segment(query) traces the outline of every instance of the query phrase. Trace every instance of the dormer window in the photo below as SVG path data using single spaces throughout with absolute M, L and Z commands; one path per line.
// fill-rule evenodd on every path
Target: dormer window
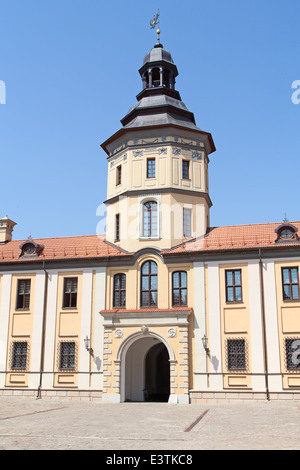
M 40 245 L 33 241 L 31 237 L 29 237 L 29 239 L 23 243 L 20 247 L 21 251 L 20 257 L 27 257 L 25 258 L 38 257 L 44 249 L 44 245 Z
M 296 232 L 299 230 L 293 225 L 288 223 L 284 223 L 279 226 L 275 231 L 277 235 L 276 243 L 285 242 L 292 241 L 290 242 L 300 241 L 300 240 Z
M 23 253 L 27 255 L 31 255 L 35 254 L 36 250 L 34 245 L 29 243 L 27 244 L 23 247 Z

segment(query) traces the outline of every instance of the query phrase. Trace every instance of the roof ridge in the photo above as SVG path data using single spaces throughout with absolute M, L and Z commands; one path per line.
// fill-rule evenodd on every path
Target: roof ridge
M 64 240 L 68 239 L 85 238 L 89 238 L 94 237 L 92 238 L 97 238 L 100 240 L 104 241 L 105 234 L 101 235 L 94 234 L 92 235 L 78 235 L 72 236 L 52 237 L 46 237 L 32 238 L 33 241 L 50 240 Z M 28 241 L 28 239 L 14 239 L 8 244 L 10 244 L 13 242 L 21 242 Z
M 295 220 L 297 221 L 279 222 L 271 222 L 247 224 L 242 224 L 224 225 L 209 227 L 209 230 L 214 229 L 230 227 L 245 227 L 269 225 L 281 225 L 285 223 L 290 224 L 300 223 L 300 221 L 299 221 Z

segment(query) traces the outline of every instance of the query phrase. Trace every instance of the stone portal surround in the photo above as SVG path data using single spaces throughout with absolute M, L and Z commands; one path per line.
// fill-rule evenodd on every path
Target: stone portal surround
M 168 336 L 167 340 L 171 347 L 179 346 L 178 353 L 178 358 L 170 358 L 170 392 L 174 402 L 177 401 L 174 396 L 185 396 L 185 401 L 188 402 L 189 392 L 189 356 L 188 333 L 188 326 L 178 326 L 168 329 Z M 107 328 L 106 326 L 104 333 L 103 366 L 103 394 L 120 395 L 121 391 L 120 385 L 121 381 L 121 359 L 113 357 L 113 344 L 116 340 L 118 345 L 114 344 L 114 349 L 119 348 L 125 336 L 126 328 Z M 136 338 L 138 339 L 147 334 L 151 331 L 146 327 L 142 327 L 136 331 L 141 330 L 142 334 Z M 154 328 L 151 332 L 155 333 Z

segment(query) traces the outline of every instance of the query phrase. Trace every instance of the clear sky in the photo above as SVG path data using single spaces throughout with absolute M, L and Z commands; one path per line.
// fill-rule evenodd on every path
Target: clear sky
M 211 226 L 273 222 L 282 222 L 285 212 L 289 220 L 299 220 L 299 170 L 300 144 L 299 140 L 300 106 L 292 103 L 292 83 L 300 78 L 300 0 L 186 0 L 163 0 L 159 3 L 133 0 L 122 1 L 80 0 L 0 0 L 0 84 L 5 84 L 6 104 L 0 104 L 0 146 L 1 168 L 0 193 L 0 217 L 7 215 L 18 223 L 14 235 L 15 239 L 95 234 L 98 220 L 96 209 L 106 198 L 106 155 L 99 145 L 121 127 L 120 121 L 135 102 L 142 85 L 138 71 L 145 55 L 156 43 L 156 33 L 150 29 L 149 21 L 159 8 L 161 17 L 161 42 L 171 53 L 179 71 L 176 87 L 188 108 L 194 113 L 198 127 L 212 133 L 217 150 L 210 158 Z

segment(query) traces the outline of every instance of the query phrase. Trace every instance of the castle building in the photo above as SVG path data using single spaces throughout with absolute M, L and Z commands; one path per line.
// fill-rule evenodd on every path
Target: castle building
M 140 69 L 142 88 L 135 104 L 121 121 L 123 127 L 101 145 L 107 156 L 107 223 L 105 235 L 14 241 L 12 235 L 15 223 L 7 217 L 0 220 L 0 394 L 18 394 L 54 397 L 63 396 L 114 403 L 129 401 L 159 401 L 183 404 L 225 399 L 268 399 L 300 398 L 300 309 L 299 276 L 300 258 L 299 221 L 240 226 L 211 227 L 208 165 L 215 148 L 211 134 L 197 127 L 193 113 L 186 108 L 176 87 L 177 68 L 170 53 L 158 42 L 146 56 Z

